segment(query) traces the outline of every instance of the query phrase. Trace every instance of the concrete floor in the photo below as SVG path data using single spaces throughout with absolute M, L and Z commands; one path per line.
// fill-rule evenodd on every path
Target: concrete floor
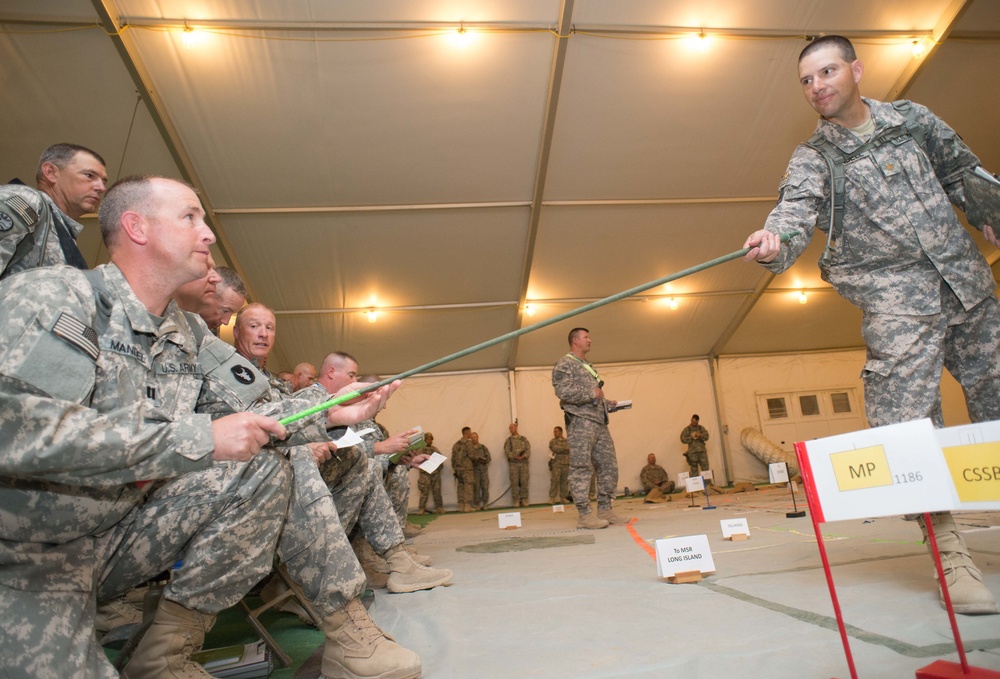
M 616 512 L 638 519 L 634 524 L 595 531 L 576 530 L 576 510 L 554 513 L 548 505 L 521 509 L 522 528 L 499 530 L 496 511 L 444 515 L 431 522 L 413 542 L 438 565 L 455 571 L 453 586 L 399 596 L 380 591 L 370 613 L 403 645 L 419 652 L 428 679 L 504 678 L 713 677 L 792 679 L 850 677 L 810 518 L 785 518 L 793 506 L 787 490 L 775 489 L 712 497 L 716 510 L 693 508 L 681 494 L 667 504 L 645 504 L 637 498 L 617 502 Z M 823 532 L 859 678 L 906 678 L 938 658 L 958 662 L 946 611 L 939 605 L 932 565 L 916 524 L 896 517 L 825 524 Z M 655 539 L 698 534 L 708 536 L 717 571 L 696 584 L 673 585 L 657 577 L 655 562 L 647 549 Z M 992 592 L 1000 596 L 1000 516 L 994 513 L 964 513 L 956 517 Z M 957 616 L 971 666 L 1000 671 L 1000 616 Z M 720 519 L 747 518 L 751 532 L 749 541 L 733 542 L 722 539 Z

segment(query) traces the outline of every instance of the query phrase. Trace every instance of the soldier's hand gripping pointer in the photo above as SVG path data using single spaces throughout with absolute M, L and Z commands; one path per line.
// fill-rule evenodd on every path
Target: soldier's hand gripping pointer
M 285 437 L 286 429 L 277 420 L 258 414 L 242 412 L 220 418 L 212 422 L 214 448 L 212 459 L 218 461 L 247 461 L 259 452 L 269 441 L 272 434 L 280 439 Z

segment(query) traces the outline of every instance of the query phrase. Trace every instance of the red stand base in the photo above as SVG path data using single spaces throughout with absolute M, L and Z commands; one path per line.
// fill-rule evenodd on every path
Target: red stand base
M 964 673 L 961 664 L 942 660 L 938 660 L 916 671 L 916 679 L 1000 679 L 1000 672 L 969 666 L 969 673 Z

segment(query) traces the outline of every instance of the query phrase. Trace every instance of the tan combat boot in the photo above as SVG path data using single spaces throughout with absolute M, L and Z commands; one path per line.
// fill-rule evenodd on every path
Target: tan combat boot
M 142 611 L 140 607 L 132 604 L 125 595 L 97 605 L 96 615 L 94 625 L 98 638 L 104 643 L 105 636 L 114 630 L 135 632 L 142 622 Z
M 161 596 L 153 623 L 143 637 L 121 675 L 122 679 L 207 679 L 212 676 L 196 663 L 190 660 L 190 656 L 201 649 L 206 635 L 214 623 L 216 616 L 202 613 L 185 607 Z
M 405 550 L 410 554 L 416 562 L 423 566 L 428 566 L 432 565 L 432 558 L 429 556 L 421 554 L 412 546 L 403 544 Z
M 368 581 L 368 586 L 374 588 L 384 588 L 388 584 L 390 569 L 388 564 L 382 557 L 375 553 L 367 540 L 363 538 L 355 538 L 351 543 Z
M 608 522 L 609 525 L 623 525 L 627 523 L 628 519 L 617 514 L 611 508 L 605 509 L 601 509 L 599 508 L 597 512 L 597 517 Z
M 436 569 L 423 566 L 416 562 L 411 554 L 404 549 L 400 544 L 385 552 L 384 556 L 391 570 L 388 579 L 387 587 L 390 592 L 399 593 L 405 593 L 428 589 L 449 584 L 452 578 L 452 572 L 447 569 Z
M 415 653 L 402 647 L 376 625 L 359 599 L 355 598 L 342 608 L 324 619 L 323 630 L 326 637 L 321 668 L 323 679 L 418 679 L 421 674 L 420 658 Z
M 608 527 L 608 521 L 597 517 L 593 512 L 588 511 L 587 513 L 581 513 L 578 520 L 577 528 L 580 529 L 591 529 L 589 530 L 601 529 Z
M 931 515 L 934 532 L 938 547 L 950 597 L 955 612 L 968 615 L 983 615 L 998 614 L 997 599 L 983 583 L 983 578 L 980 570 L 974 563 L 950 513 L 937 513 Z M 922 515 L 918 520 L 921 526 L 926 544 L 931 549 Z M 939 586 L 939 596 L 943 606 L 943 596 Z

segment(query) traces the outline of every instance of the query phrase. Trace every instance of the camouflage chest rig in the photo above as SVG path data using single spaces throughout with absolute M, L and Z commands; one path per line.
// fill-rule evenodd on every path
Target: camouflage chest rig
M 821 261 L 827 261 L 832 252 L 834 232 L 842 230 L 844 217 L 846 184 L 845 166 L 863 157 L 870 156 L 872 151 L 887 143 L 899 146 L 912 138 L 925 153 L 928 130 L 916 120 L 916 114 L 910 101 L 906 100 L 892 101 L 893 108 L 905 118 L 903 125 L 891 126 L 878 131 L 873 137 L 851 152 L 845 152 L 819 132 L 814 133 L 804 145 L 818 152 L 823 158 L 829 170 L 831 179 L 831 196 L 830 219 L 827 229 L 827 242 Z

